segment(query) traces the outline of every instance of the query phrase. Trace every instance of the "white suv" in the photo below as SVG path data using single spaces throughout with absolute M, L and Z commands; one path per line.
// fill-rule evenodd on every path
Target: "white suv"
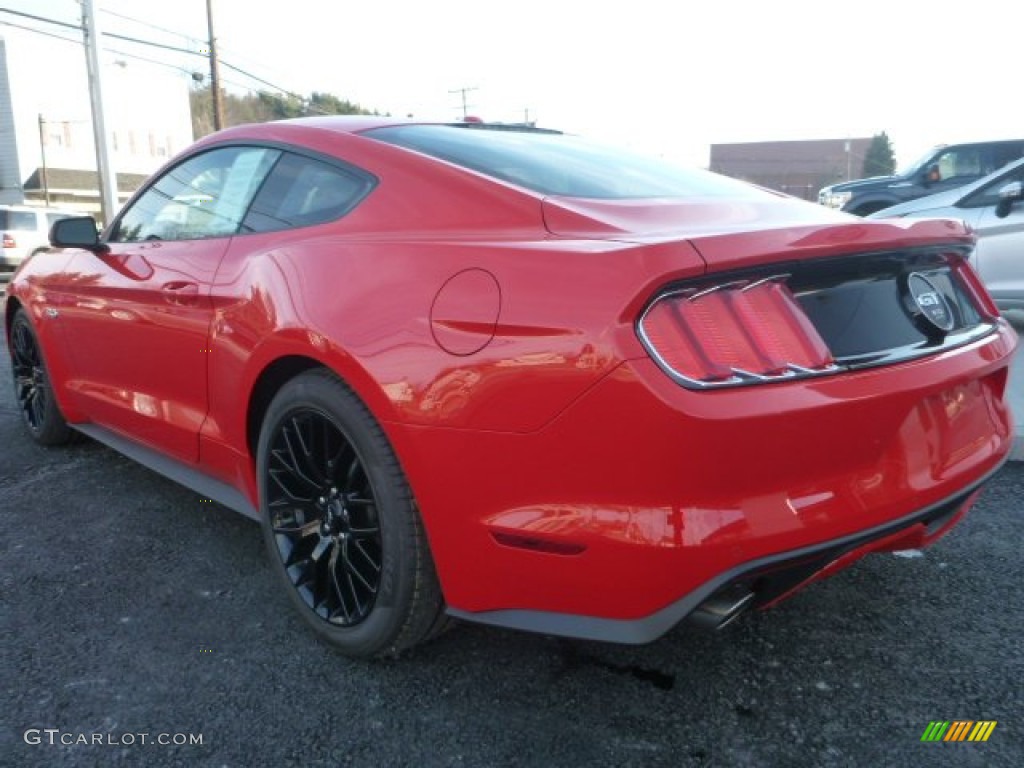
M 76 212 L 52 208 L 0 205 L 0 237 L 2 237 L 2 250 L 0 250 L 0 273 L 13 272 L 27 256 L 49 249 L 48 232 L 53 222 L 70 216 L 81 215 Z

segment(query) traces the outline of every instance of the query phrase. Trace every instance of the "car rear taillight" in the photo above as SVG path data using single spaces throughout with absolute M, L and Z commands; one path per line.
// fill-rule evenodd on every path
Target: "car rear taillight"
M 652 303 L 639 322 L 639 335 L 652 356 L 674 378 L 685 386 L 703 388 L 771 381 L 824 374 L 837 370 L 828 347 L 783 282 L 784 275 L 756 281 L 739 281 L 714 286 L 701 290 L 692 289 L 665 294 Z
M 1000 317 L 1000 312 L 977 274 L 967 261 L 962 258 L 958 258 L 952 262 L 952 268 L 970 295 L 976 308 L 990 321 Z
M 12 235 L 6 232 L 5 231 L 2 235 L 3 248 L 13 248 L 17 247 L 16 241 Z

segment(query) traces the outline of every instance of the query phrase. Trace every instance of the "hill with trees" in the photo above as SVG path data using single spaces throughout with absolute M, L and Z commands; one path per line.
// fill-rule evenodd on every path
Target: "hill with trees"
M 367 115 L 379 113 L 329 93 L 313 92 L 308 98 L 293 94 L 283 94 L 266 91 L 255 91 L 241 96 L 226 92 L 222 93 L 225 127 L 242 124 L 317 115 Z M 190 97 L 193 132 L 196 139 L 213 132 L 213 115 L 211 89 L 207 86 L 191 90 Z

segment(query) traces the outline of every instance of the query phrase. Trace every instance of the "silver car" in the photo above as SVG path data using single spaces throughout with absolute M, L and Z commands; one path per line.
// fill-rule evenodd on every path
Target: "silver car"
M 869 218 L 909 217 L 914 218 L 949 218 L 962 219 L 972 226 L 978 238 L 972 264 L 1001 310 L 1024 310 L 1024 159 L 1014 162 L 971 184 L 890 207 L 872 214 Z
M 2 241 L 0 252 L 0 276 L 14 271 L 23 260 L 31 255 L 49 248 L 48 233 L 50 226 L 57 220 L 77 215 L 74 211 L 52 208 L 11 205 L 0 205 L 0 237 Z

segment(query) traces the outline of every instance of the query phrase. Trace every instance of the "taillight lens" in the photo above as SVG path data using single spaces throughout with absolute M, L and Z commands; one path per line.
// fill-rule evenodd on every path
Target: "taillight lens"
M 990 321 L 1000 317 L 1000 312 L 977 274 L 967 261 L 958 257 L 952 261 L 952 268 L 960 278 L 961 284 L 965 286 L 970 294 L 977 309 Z
M 17 243 L 13 236 L 6 232 L 5 231 L 2 235 L 3 248 L 13 248 L 17 247 Z
M 669 293 L 656 300 L 644 314 L 639 323 L 640 336 L 649 351 L 668 373 L 685 385 L 701 388 L 794 378 L 830 372 L 836 369 L 829 349 L 779 276 L 754 282 L 738 282 L 714 286 L 705 290 Z

